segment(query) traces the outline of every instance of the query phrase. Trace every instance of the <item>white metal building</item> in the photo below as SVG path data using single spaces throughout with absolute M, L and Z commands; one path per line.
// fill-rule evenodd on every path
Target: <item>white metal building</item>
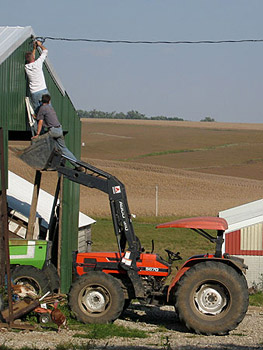
M 7 191 L 7 196 L 8 206 L 11 210 L 11 214 L 15 219 L 9 221 L 9 230 L 14 233 L 24 238 L 26 233 L 26 227 L 28 220 L 33 192 L 33 184 L 32 184 L 26 180 L 10 171 L 8 173 L 9 183 L 9 187 Z M 38 239 L 41 229 L 46 231 L 48 239 L 48 225 L 50 218 L 54 197 L 48 193 L 40 189 L 37 208 L 37 212 L 36 216 L 37 218 L 34 233 L 34 239 Z M 87 244 L 87 241 L 91 241 L 91 225 L 95 223 L 96 221 L 83 213 L 79 212 L 79 223 L 78 246 L 78 251 L 83 252 L 90 251 L 91 247 L 91 244 Z
M 247 274 L 247 280 L 250 287 L 255 284 L 262 288 L 263 286 L 263 199 L 252 202 L 243 205 L 219 212 L 219 216 L 225 219 L 228 224 L 228 228 L 225 232 L 223 251 L 235 256 L 243 258 L 245 263 L 248 267 Z

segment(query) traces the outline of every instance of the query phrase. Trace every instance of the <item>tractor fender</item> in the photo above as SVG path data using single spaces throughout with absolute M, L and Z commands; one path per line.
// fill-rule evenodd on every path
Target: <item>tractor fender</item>
M 225 254 L 225 256 L 221 258 L 209 257 L 204 256 L 200 257 L 194 257 L 188 260 L 183 264 L 174 277 L 168 288 L 167 293 L 167 302 L 169 301 L 170 297 L 171 289 L 172 291 L 175 287 L 177 283 L 186 272 L 187 271 L 193 266 L 199 263 L 206 261 L 215 261 L 218 263 L 223 263 L 233 267 L 237 271 L 242 274 L 246 272 L 247 266 L 243 263 L 243 259 L 242 259 Z

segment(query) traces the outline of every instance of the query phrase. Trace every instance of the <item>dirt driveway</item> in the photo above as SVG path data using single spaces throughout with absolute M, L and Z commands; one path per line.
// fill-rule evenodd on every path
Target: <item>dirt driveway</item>
M 48 332 L 14 332 L 2 330 L 0 334 L 0 343 L 14 349 L 25 347 L 33 349 L 88 349 L 134 350 L 144 350 L 148 349 L 157 350 L 200 350 L 205 349 L 224 350 L 250 350 L 263 349 L 263 308 L 254 307 L 250 307 L 245 318 L 239 326 L 227 336 L 209 336 L 197 335 L 188 331 L 179 322 L 171 308 L 166 307 L 161 310 L 154 308 L 148 308 L 138 305 L 134 305 L 127 310 L 122 319 L 115 321 L 118 325 L 147 331 L 148 337 L 144 339 L 134 338 L 112 338 L 101 340 L 92 340 L 72 337 L 77 332 L 72 330 L 68 331 L 64 330 L 59 334 L 54 331 Z

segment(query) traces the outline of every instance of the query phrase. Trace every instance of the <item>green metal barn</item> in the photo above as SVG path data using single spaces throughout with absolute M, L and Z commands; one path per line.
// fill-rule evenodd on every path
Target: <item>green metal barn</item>
M 8 140 L 30 140 L 31 133 L 27 118 L 27 114 L 25 102 L 25 97 L 28 96 L 28 90 L 24 66 L 25 62 L 25 52 L 32 50 L 32 36 L 34 33 L 32 27 L 0 27 L 0 126 L 3 128 L 4 136 L 5 161 L 8 166 Z M 63 205 L 62 228 L 61 257 L 61 293 L 67 293 L 71 284 L 72 274 L 72 251 L 77 249 L 78 227 L 79 197 L 79 185 L 64 179 L 63 184 Z M 65 133 L 65 139 L 67 146 L 78 158 L 80 157 L 81 131 L 81 123 L 74 107 L 62 84 L 58 78 L 48 59 L 44 62 L 44 73 L 48 89 L 52 97 L 52 105 L 56 111 Z

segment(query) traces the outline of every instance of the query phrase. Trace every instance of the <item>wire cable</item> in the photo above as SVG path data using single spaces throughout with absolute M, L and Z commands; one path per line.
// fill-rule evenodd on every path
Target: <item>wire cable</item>
M 45 42 L 45 40 L 68 41 L 73 42 L 87 42 L 96 43 L 119 44 L 164 44 L 168 45 L 189 44 L 212 44 L 235 43 L 256 43 L 263 42 L 263 39 L 251 39 L 229 40 L 220 40 L 216 41 L 210 40 L 188 41 L 146 41 L 138 40 L 140 41 L 122 40 L 115 40 L 97 39 L 75 38 L 69 38 L 53 37 L 47 36 L 45 37 L 36 37 L 35 40 L 39 40 L 43 42 Z

